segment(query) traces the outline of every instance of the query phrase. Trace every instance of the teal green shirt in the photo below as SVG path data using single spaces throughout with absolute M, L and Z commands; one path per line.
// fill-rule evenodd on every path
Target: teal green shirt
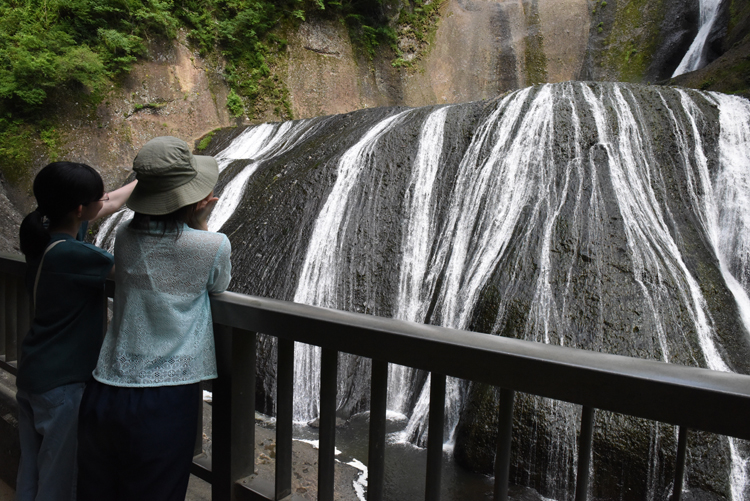
M 43 260 L 37 291 L 35 314 L 31 327 L 22 343 L 17 379 L 18 388 L 34 393 L 42 393 L 65 384 L 88 381 L 96 364 L 102 340 L 106 312 L 104 289 L 105 280 L 114 263 L 112 255 L 93 245 L 64 234 L 52 234 L 50 243 L 59 240 L 65 240 L 49 251 Z M 39 261 L 30 261 L 27 274 L 27 286 L 31 295 Z M 85 224 L 79 236 L 85 231 Z

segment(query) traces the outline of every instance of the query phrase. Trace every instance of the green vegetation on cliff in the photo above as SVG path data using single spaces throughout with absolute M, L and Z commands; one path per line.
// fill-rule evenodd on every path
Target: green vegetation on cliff
M 627 82 L 641 82 L 651 61 L 659 40 L 661 19 L 664 11 L 662 0 L 651 1 L 647 0 L 632 0 L 623 3 L 621 8 L 617 9 L 614 25 L 607 39 L 607 44 L 609 48 L 607 66 L 613 70 L 617 76 L 617 80 Z
M 382 45 L 390 46 L 398 56 L 394 25 L 408 25 L 421 37 L 426 33 L 440 1 L 410 0 L 405 1 L 389 0 L 0 0 L 0 153 L 4 158 L 0 168 L 7 178 L 13 182 L 26 168 L 33 145 L 42 147 L 52 159 L 58 147 L 50 138 L 56 119 L 53 112 L 58 96 L 74 97 L 84 106 L 101 102 L 112 83 L 128 73 L 139 57 L 146 56 L 149 43 L 156 40 L 172 40 L 183 29 L 191 43 L 207 58 L 222 57 L 226 62 L 225 77 L 231 88 L 227 105 L 232 115 L 253 117 L 269 111 L 283 119 L 293 118 L 287 89 L 274 69 L 286 51 L 286 41 L 279 34 L 312 16 L 323 16 L 338 19 L 348 27 L 353 41 L 371 58 Z
M 10 181 L 14 181 L 26 170 L 33 144 L 42 145 L 52 160 L 58 153 L 54 121 L 49 112 L 55 93 L 75 93 L 87 101 L 99 99 L 106 83 L 129 71 L 132 64 L 145 52 L 145 41 L 152 37 L 173 37 L 178 24 L 170 13 L 172 2 L 154 0 L 0 0 L 0 153 L 3 157 L 2 171 Z

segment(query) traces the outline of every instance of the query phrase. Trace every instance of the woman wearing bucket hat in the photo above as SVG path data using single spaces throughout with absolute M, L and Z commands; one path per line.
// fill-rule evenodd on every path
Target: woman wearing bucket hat
M 218 177 L 218 165 L 212 157 L 192 155 L 186 142 L 173 137 L 158 137 L 145 144 L 133 162 L 138 183 L 127 204 L 135 213 L 133 219 L 118 230 L 114 249 L 116 282 L 113 317 L 105 337 L 94 374 L 94 382 L 86 388 L 80 410 L 78 500 L 118 499 L 159 500 L 184 500 L 196 435 L 201 392 L 198 382 L 217 377 L 209 294 L 225 291 L 231 278 L 230 243 L 225 235 L 206 231 L 206 220 L 217 200 L 212 193 Z

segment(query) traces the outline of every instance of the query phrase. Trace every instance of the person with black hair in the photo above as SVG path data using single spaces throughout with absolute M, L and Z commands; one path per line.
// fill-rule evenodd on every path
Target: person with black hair
M 26 283 L 34 310 L 31 328 L 22 341 L 17 378 L 21 456 L 16 491 L 16 500 L 75 500 L 78 411 L 85 384 L 91 379 L 101 345 L 106 316 L 105 309 L 104 282 L 113 272 L 113 255 L 84 241 L 89 222 L 116 212 L 125 202 L 135 186 L 136 181 L 110 193 L 105 193 L 101 176 L 89 165 L 71 162 L 54 162 L 44 167 L 35 178 L 32 190 L 39 207 L 25 217 L 20 227 L 20 243 L 27 262 Z

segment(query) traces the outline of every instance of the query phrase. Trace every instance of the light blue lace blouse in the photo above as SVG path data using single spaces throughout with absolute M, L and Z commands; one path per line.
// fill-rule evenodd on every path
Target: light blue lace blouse
M 118 229 L 114 251 L 116 282 L 113 317 L 104 340 L 93 377 L 99 381 L 113 386 L 136 387 L 163 386 L 187 384 L 217 377 L 209 293 L 225 291 L 231 278 L 231 244 L 225 234 L 194 230 L 186 226 L 176 241 L 172 232 L 162 236 L 158 230 L 153 233 L 129 228 L 128 222 Z

